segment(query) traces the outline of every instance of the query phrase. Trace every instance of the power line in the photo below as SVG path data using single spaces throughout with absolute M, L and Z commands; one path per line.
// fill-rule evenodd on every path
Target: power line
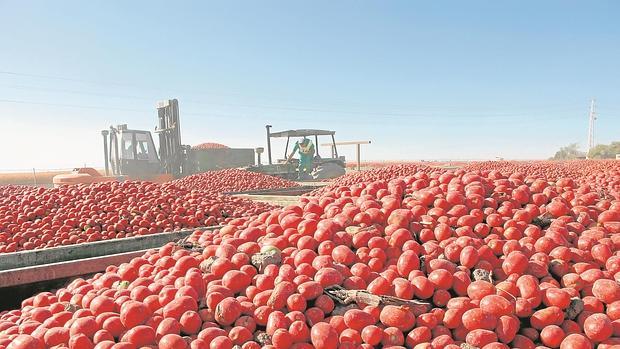
M 116 107 L 84 105 L 60 103 L 33 101 L 6 99 L 0 99 L 0 103 L 8 103 L 28 105 L 37 105 L 72 108 L 102 110 L 121 111 L 136 112 L 146 114 L 154 113 L 154 110 L 149 110 L 125 108 Z M 248 115 L 240 114 L 205 113 L 183 112 L 183 115 L 203 117 L 206 118 L 226 118 L 224 119 L 237 118 L 246 119 L 254 117 Z M 310 121 L 315 120 L 310 118 L 297 118 L 297 120 L 304 121 Z
M 146 112 L 143 110 L 124 108 L 111 107 L 97 106 L 77 105 L 73 104 L 55 103 L 34 101 L 15 100 L 9 99 L 0 99 L 0 102 L 4 103 L 25 104 L 40 105 L 53 106 L 75 108 L 91 109 L 108 110 L 124 111 L 139 112 Z
M 488 111 L 484 112 L 476 111 L 471 111 L 467 113 L 451 114 L 444 112 L 429 112 L 407 113 L 377 112 L 368 112 L 333 109 L 327 109 L 300 107 L 278 106 L 227 103 L 198 101 L 190 99 L 183 99 L 183 103 L 213 106 L 213 105 L 240 108 L 251 108 L 286 111 L 292 111 L 308 113 L 323 113 L 338 114 L 359 115 L 389 117 L 472 117 L 470 116 L 484 117 L 483 113 L 488 113 L 488 117 L 498 117 L 505 116 L 522 117 L 523 113 L 492 112 Z M 96 93 L 82 91 L 36 87 L 20 85 L 3 85 L 9 88 L 38 90 L 56 93 L 63 93 L 87 95 L 117 98 L 140 100 L 152 100 L 151 98 L 127 95 Z M 465 115 L 469 113 L 475 115 Z
M 137 109 L 123 108 L 102 106 L 97 106 L 81 105 L 60 103 L 56 103 L 33 101 L 16 100 L 4 99 L 0 99 L 0 103 L 28 104 L 37 105 L 53 106 L 60 107 L 74 108 L 89 109 L 102 110 L 125 111 L 143 113 L 154 113 L 154 111 L 145 110 Z M 221 114 L 211 113 L 207 114 L 191 113 L 183 113 L 186 115 L 191 115 L 207 117 L 220 117 L 224 118 L 237 117 L 245 117 L 240 115 Z
M 379 116 L 411 117 L 430 117 L 437 116 L 446 117 L 448 116 L 446 112 L 429 112 L 407 113 L 381 112 L 371 112 L 355 111 L 332 109 L 311 108 L 303 107 L 270 106 L 260 105 L 235 104 L 214 102 L 207 103 L 190 100 L 186 100 L 185 102 L 199 104 L 206 104 L 226 106 L 234 107 L 268 109 L 275 110 L 291 111 L 340 114 L 358 115 Z M 511 116 L 520 117 L 524 114 L 520 113 L 492 112 L 486 111 L 493 116 Z M 468 113 L 479 115 L 482 113 L 478 111 L 471 111 Z M 466 116 L 462 112 L 460 116 Z
M 1 85 L 4 87 L 13 89 L 42 91 L 46 92 L 71 94 L 88 95 L 104 97 L 119 98 L 125 99 L 144 100 L 153 101 L 153 99 L 151 98 L 136 96 L 101 93 L 82 91 L 62 89 L 58 89 L 41 87 L 34 86 L 20 85 Z
M 10 75 L 15 76 L 30 77 L 46 79 L 59 80 L 67 81 L 84 83 L 102 85 L 128 86 L 129 87 L 141 87 L 136 85 L 126 83 L 103 81 L 96 81 L 80 79 L 63 77 L 57 76 L 44 75 L 24 73 L 7 71 L 0 71 L 0 74 Z
M 107 110 L 124 111 L 146 113 L 151 113 L 152 111 L 137 109 L 124 108 L 107 106 L 98 106 L 58 103 L 9 99 L 0 99 L 0 102 L 5 103 L 40 105 L 74 108 L 92 109 L 99 110 Z M 501 121 L 508 121 L 503 115 L 477 115 L 456 117 L 432 115 L 428 114 L 374 114 L 370 113 L 365 115 L 381 116 L 385 118 L 401 120 L 403 117 L 412 118 L 421 118 L 441 120 L 442 119 L 465 119 L 478 118 L 487 120 L 491 120 L 495 119 Z M 247 118 L 247 115 L 210 113 L 206 114 L 202 113 L 184 112 L 184 115 L 188 115 L 208 117 Z M 520 119 L 515 121 L 519 121 L 529 117 L 535 117 L 535 115 L 531 115 L 515 114 L 514 116 Z M 303 120 L 311 121 L 317 119 L 316 117 L 312 118 L 304 119 L 297 118 L 297 120 Z M 561 120 L 567 119 L 566 117 L 562 117 Z M 278 118 L 275 116 L 269 116 L 272 118 Z M 546 117 L 546 120 L 554 119 Z M 331 112 L 335 113 L 339 112 Z
M 317 112 L 348 114 L 354 115 L 403 116 L 403 117 L 414 116 L 429 115 L 429 112 L 415 114 L 409 113 L 387 112 L 370 112 L 307 107 L 301 106 L 283 106 L 244 104 L 209 102 L 199 101 L 185 98 L 182 102 L 195 104 L 218 105 L 235 107 L 267 109 L 288 111 Z M 29 77 L 59 80 L 92 84 L 97 85 L 105 85 L 122 86 L 163 91 L 170 91 L 168 89 L 149 87 L 123 82 L 101 81 L 88 80 L 58 76 L 42 75 L 8 71 L 0 71 L 0 74 L 15 76 Z M 109 94 L 91 93 L 83 91 L 61 90 L 55 90 L 57 92 L 104 96 L 118 98 L 147 100 L 145 97 L 116 95 Z M 435 108 L 445 110 L 440 112 L 443 117 L 446 114 L 445 109 L 459 109 L 462 115 L 462 110 L 467 108 L 460 106 L 404 106 L 392 106 L 398 108 L 432 109 Z M 243 96 L 243 94 L 237 93 L 210 93 L 190 91 L 185 90 L 187 94 L 200 95 L 226 96 L 228 95 Z M 545 106 L 538 106 L 520 107 L 522 110 L 533 109 L 540 112 L 542 110 L 559 110 L 546 104 Z M 521 114 L 487 111 L 496 115 L 519 116 Z M 54 89 L 34 87 L 31 88 L 36 89 L 54 92 Z M 11 88 L 29 88 L 26 86 L 5 86 Z M 560 106 L 561 111 L 565 111 L 568 106 Z M 571 111 L 578 108 L 577 106 L 570 106 Z M 471 111 L 471 113 L 479 114 L 479 111 Z
M 169 91 L 169 89 L 166 89 L 123 82 L 101 81 L 72 78 L 57 76 L 34 74 L 17 72 L 7 71 L 0 71 L 0 74 L 22 77 L 29 77 L 43 79 L 59 80 L 73 82 L 83 83 L 95 85 L 103 85 L 120 86 L 144 89 L 147 89 L 161 91 Z M 238 93 L 234 92 L 225 94 L 220 93 L 204 92 L 192 92 L 186 90 L 185 92 L 192 94 L 198 94 L 203 95 L 207 94 L 225 96 L 243 96 L 243 94 Z

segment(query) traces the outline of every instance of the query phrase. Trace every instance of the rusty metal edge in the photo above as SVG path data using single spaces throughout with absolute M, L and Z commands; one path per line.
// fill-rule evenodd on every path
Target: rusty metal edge
M 219 226 L 200 227 L 167 233 L 162 233 L 140 236 L 119 239 L 115 239 L 42 249 L 0 254 L 0 271 L 62 262 L 102 256 L 148 249 L 162 246 L 169 242 L 176 241 L 190 235 L 197 230 L 209 230 L 218 229 L 224 226 L 218 225 Z
M 231 195 L 235 196 L 240 195 L 277 195 L 280 193 L 294 193 L 298 192 L 301 194 L 309 192 L 317 188 L 314 186 L 298 186 L 296 187 L 278 188 L 258 190 L 243 191 L 237 192 L 226 192 L 222 194 L 227 195 Z
M 142 256 L 148 249 L 108 255 L 49 264 L 0 271 L 0 288 L 10 287 L 65 278 L 75 277 L 76 276 L 95 273 L 104 271 L 110 265 L 115 265 L 127 262 L 136 257 Z

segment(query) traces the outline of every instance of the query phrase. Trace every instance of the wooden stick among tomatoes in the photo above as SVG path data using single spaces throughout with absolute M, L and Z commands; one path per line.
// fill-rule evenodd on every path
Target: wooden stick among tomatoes
M 347 290 L 340 286 L 331 286 L 324 289 L 324 293 L 334 300 L 336 302 L 340 304 L 346 305 L 354 303 L 376 306 L 384 306 L 391 305 L 412 308 L 412 309 L 421 307 L 425 308 L 424 312 L 428 312 L 432 308 L 430 303 L 424 302 L 417 300 L 408 300 L 392 296 L 379 295 L 375 295 L 365 290 Z

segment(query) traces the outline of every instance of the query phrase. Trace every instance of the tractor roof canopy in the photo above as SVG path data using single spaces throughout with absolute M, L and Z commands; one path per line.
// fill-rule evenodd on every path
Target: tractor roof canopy
M 335 135 L 335 131 L 326 130 L 308 129 L 298 129 L 296 130 L 289 130 L 277 132 L 270 133 L 270 136 L 274 138 L 291 137 L 305 137 L 312 136 L 331 135 L 331 136 Z

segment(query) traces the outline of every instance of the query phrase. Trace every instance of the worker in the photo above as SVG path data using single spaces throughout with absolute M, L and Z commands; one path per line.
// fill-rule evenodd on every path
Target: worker
M 148 156 L 146 148 L 146 142 L 139 142 L 138 145 L 138 151 L 137 156 L 138 160 L 148 160 Z
M 296 152 L 300 153 L 299 154 L 298 179 L 308 178 L 313 169 L 313 161 L 315 150 L 314 145 L 310 139 L 303 137 L 303 140 L 297 141 L 290 156 L 288 157 L 287 162 L 291 161 Z
M 138 150 L 137 156 L 138 160 L 148 160 L 148 156 L 145 151 L 144 148 L 140 147 Z

